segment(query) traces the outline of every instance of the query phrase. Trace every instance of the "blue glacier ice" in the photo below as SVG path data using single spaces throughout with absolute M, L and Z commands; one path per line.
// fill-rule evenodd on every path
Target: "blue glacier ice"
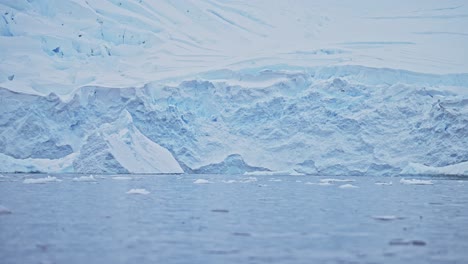
M 386 175 L 427 173 L 466 174 L 468 157 L 468 75 L 421 75 L 411 72 L 347 66 L 343 67 L 309 69 L 301 71 L 261 70 L 214 73 L 174 85 L 149 84 L 136 88 L 112 88 L 89 86 L 78 89 L 69 100 L 64 100 L 52 93 L 46 96 L 32 95 L 0 89 L 2 104 L 0 122 L 1 171 L 22 171 L 100 173 L 152 172 L 157 173 L 228 173 L 239 174 L 265 171 L 306 174 L 337 175 Z
M 468 99 L 467 6 L 459 0 L 402 1 L 375 4 L 372 0 L 342 1 L 330 0 L 277 2 L 273 6 L 269 0 L 244 1 L 190 0 L 128 1 L 102 0 L 21 1 L 3 0 L 0 6 L 0 172 L 108 173 L 185 173 L 367 175 L 426 174 L 468 174 Z

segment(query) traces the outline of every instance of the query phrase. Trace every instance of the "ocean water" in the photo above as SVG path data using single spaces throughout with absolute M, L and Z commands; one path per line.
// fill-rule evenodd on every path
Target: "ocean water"
M 287 176 L 169 175 L 112 175 L 98 176 L 54 175 L 48 178 L 44 175 L 5 175 L 0 178 L 0 263 L 188 263 L 468 263 L 468 182 L 466 178 L 429 177 L 402 179 L 397 177 L 337 177 Z

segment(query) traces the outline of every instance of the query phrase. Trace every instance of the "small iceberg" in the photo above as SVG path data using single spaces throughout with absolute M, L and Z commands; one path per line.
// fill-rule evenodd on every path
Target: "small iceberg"
M 349 189 L 358 188 L 360 187 L 350 184 L 343 184 L 345 185 L 340 185 L 339 188 L 344 189 Z
M 249 178 L 244 178 L 241 180 L 239 181 L 242 183 L 246 183 L 257 182 L 257 178 L 255 177 L 247 177 Z
M 78 182 L 95 182 L 97 181 L 94 177 L 93 175 L 88 175 L 90 176 L 85 176 L 77 177 L 73 178 L 73 181 Z
M 195 184 L 208 184 L 212 183 L 211 181 L 204 179 L 198 179 L 193 182 Z
M 226 180 L 228 181 L 224 180 L 221 182 L 229 184 L 235 183 L 238 181 L 234 180 Z
M 371 216 L 373 219 L 383 221 L 385 221 L 400 220 L 404 219 L 404 217 L 400 217 L 392 215 L 374 215 L 376 216 Z
M 351 182 L 355 182 L 355 180 L 349 179 L 337 179 L 331 178 L 327 178 L 325 179 L 320 179 L 320 182 L 325 183 L 338 183 Z
M 124 176 L 116 176 L 111 178 L 114 180 L 132 180 L 132 177 Z
M 376 182 L 375 185 L 385 186 L 389 186 L 393 184 L 391 180 L 390 182 Z
M 8 209 L 8 208 L 1 205 L 0 206 L 0 215 L 5 215 L 13 213 Z
M 268 180 L 271 182 L 282 182 L 282 180 L 280 179 L 272 178 Z
M 412 185 L 433 185 L 433 182 L 431 180 L 427 180 L 411 179 L 408 180 L 404 178 L 403 177 L 400 181 L 401 184 Z
M 321 182 L 317 183 L 309 182 L 305 182 L 307 183 L 303 183 L 307 185 L 312 185 L 325 186 L 329 186 L 334 185 L 329 182 Z
M 133 194 L 146 195 L 151 193 L 145 189 L 131 189 L 125 193 L 129 194 Z
M 43 184 L 51 182 L 59 182 L 63 181 L 55 177 L 48 176 L 44 178 L 32 178 L 24 179 L 23 183 L 28 184 Z

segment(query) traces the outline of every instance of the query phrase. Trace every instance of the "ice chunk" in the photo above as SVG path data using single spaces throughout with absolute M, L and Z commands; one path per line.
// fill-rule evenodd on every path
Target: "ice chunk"
M 0 205 L 0 215 L 4 215 L 13 213 L 7 208 L 7 207 Z
M 235 180 L 226 180 L 228 181 L 224 180 L 223 179 L 223 183 L 228 183 L 229 184 L 238 182 Z
M 370 216 L 376 220 L 385 221 L 399 220 L 404 219 L 404 217 L 400 217 L 393 215 L 377 215 L 373 216 Z
M 244 178 L 241 180 L 239 181 L 242 183 L 247 183 L 256 182 L 258 181 L 256 177 L 247 177 L 249 178 Z
M 391 180 L 390 182 L 376 182 L 375 185 L 388 186 L 393 184 Z
M 340 185 L 339 188 L 344 189 L 349 189 L 358 188 L 360 187 L 350 184 L 343 184 L 345 185 Z
M 271 182 L 279 182 L 283 181 L 280 179 L 272 178 L 268 180 Z
M 124 176 L 116 176 L 111 178 L 114 180 L 132 180 L 132 177 Z
M 426 180 L 412 179 L 408 179 L 402 178 L 400 181 L 401 184 L 414 185 L 433 185 L 433 182 L 430 180 Z
M 195 184 L 208 184 L 212 183 L 211 181 L 204 179 L 198 179 L 193 182 Z
M 50 182 L 59 182 L 63 181 L 55 177 L 49 176 L 48 176 L 44 178 L 30 178 L 24 179 L 23 183 L 28 184 L 42 184 Z
M 125 193 L 129 194 L 135 194 L 146 195 L 151 193 L 145 189 L 141 188 L 142 189 L 131 189 Z
M 82 182 L 93 182 L 97 181 L 94 177 L 93 175 L 88 175 L 90 176 L 82 176 L 73 178 L 73 181 Z
M 321 179 L 320 182 L 325 183 L 330 183 L 347 182 L 355 182 L 355 180 L 349 179 L 337 179 L 331 178 L 327 178 L 325 179 Z
M 334 185 L 329 182 L 321 182 L 317 183 L 309 182 L 304 183 L 307 185 L 314 185 L 325 186 L 329 186 Z

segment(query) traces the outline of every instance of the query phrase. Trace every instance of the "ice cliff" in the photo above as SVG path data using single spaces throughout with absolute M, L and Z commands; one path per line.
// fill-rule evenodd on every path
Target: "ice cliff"
M 412 72 L 347 66 L 327 68 L 311 68 L 305 71 L 253 70 L 246 72 L 221 71 L 208 74 L 205 79 L 188 80 L 172 86 L 155 83 L 138 88 L 110 88 L 89 86 L 78 89 L 68 102 L 51 93 L 47 96 L 31 95 L 1 89 L 0 142 L 1 171 L 28 171 L 110 173 L 141 172 L 168 173 L 242 173 L 283 171 L 287 173 L 334 175 L 386 175 L 424 173 L 467 174 L 468 155 L 468 74 L 442 75 L 423 75 Z

